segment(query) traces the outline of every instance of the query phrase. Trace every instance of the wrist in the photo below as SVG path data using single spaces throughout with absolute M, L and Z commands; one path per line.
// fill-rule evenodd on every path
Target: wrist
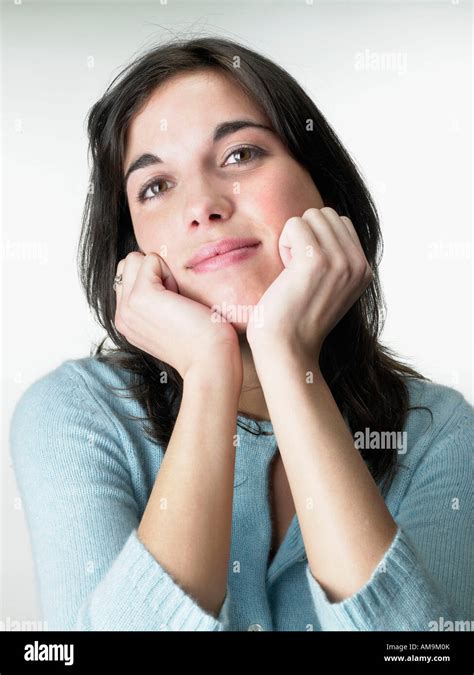
M 251 345 L 252 356 L 257 370 L 264 369 L 278 370 L 280 365 L 285 368 L 310 370 L 317 376 L 321 375 L 319 360 L 319 351 L 312 354 L 305 351 L 298 346 L 289 342 L 284 342 L 270 341 L 266 342 L 262 340 Z
M 232 350 L 225 354 L 221 351 L 213 357 L 207 357 L 201 360 L 197 360 L 192 363 L 186 372 L 183 379 L 185 384 L 213 389 L 218 389 L 222 394 L 231 396 L 238 400 L 241 390 L 243 377 L 242 364 L 240 353 L 236 356 Z

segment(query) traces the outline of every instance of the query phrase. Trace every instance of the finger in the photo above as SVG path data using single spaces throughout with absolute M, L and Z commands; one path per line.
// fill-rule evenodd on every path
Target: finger
M 365 263 L 365 277 L 369 283 L 373 277 L 374 271 L 374 267 L 369 263 L 367 259 L 359 238 L 352 222 L 347 216 L 341 216 L 341 219 L 353 241 L 356 248 L 359 254 L 359 259 L 362 259 Z
M 116 296 L 116 307 L 118 307 L 121 301 L 122 289 L 122 283 L 117 283 L 116 284 L 114 280 L 113 286 Z M 115 276 L 122 274 L 123 276 L 123 272 L 125 264 L 125 259 L 121 259 L 118 263 Z
M 344 242 L 341 242 L 336 232 L 337 228 L 334 221 L 339 218 L 334 210 L 325 207 L 322 209 L 312 208 L 307 210 L 303 215 L 311 227 L 320 246 L 329 256 L 331 260 L 335 260 L 344 261 L 347 257 L 344 246 Z M 345 230 L 344 224 L 340 223 L 340 226 Z
M 308 223 L 302 217 L 291 217 L 286 222 L 280 235 L 278 243 L 280 255 L 285 267 L 293 268 L 295 259 L 302 263 L 311 259 L 314 250 L 318 243 L 312 230 Z
M 322 210 L 328 220 L 331 222 L 334 232 L 339 239 L 341 246 L 343 247 L 347 257 L 353 267 L 357 267 L 362 259 L 367 264 L 364 252 L 351 222 L 346 216 L 339 216 L 335 210 L 329 207 L 322 208 Z
M 340 217 L 344 224 L 348 233 L 359 252 L 365 256 L 363 249 L 358 236 L 351 219 L 346 216 L 340 216 Z
M 137 274 L 134 287 L 134 291 L 139 292 L 144 289 L 145 284 L 153 283 L 159 290 L 167 290 L 179 293 L 178 285 L 169 267 L 164 259 L 158 254 L 151 252 L 146 255 L 140 268 Z
M 158 260 L 161 270 L 161 277 L 164 285 L 166 289 L 174 292 L 179 293 L 179 288 L 175 278 L 172 273 L 170 268 L 166 261 L 161 255 L 155 254 L 157 256 Z
M 130 294 L 135 282 L 135 280 L 143 260 L 144 260 L 145 256 L 138 252 L 134 251 L 129 253 L 123 261 L 122 278 L 122 282 L 119 287 L 121 290 L 119 299 L 121 304 L 124 305 L 128 304 Z

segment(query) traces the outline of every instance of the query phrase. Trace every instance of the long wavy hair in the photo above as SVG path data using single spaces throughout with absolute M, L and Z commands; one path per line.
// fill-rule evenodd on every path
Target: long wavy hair
M 373 270 L 373 279 L 359 299 L 326 337 L 320 355 L 320 368 L 338 406 L 353 434 L 357 431 L 397 432 L 402 430 L 410 407 L 406 378 L 428 379 L 402 362 L 379 339 L 385 315 L 385 305 L 378 274 L 383 247 L 378 215 L 375 205 L 354 162 L 316 105 L 291 75 L 266 57 L 234 41 L 222 38 L 201 37 L 189 39 L 175 38 L 159 45 L 134 58 L 111 82 L 103 95 L 88 111 L 87 126 L 91 167 L 90 186 L 85 203 L 78 252 L 79 275 L 90 309 L 107 334 L 100 343 L 91 347 L 90 356 L 127 370 L 131 374 L 125 395 L 135 397 L 145 412 L 143 429 L 150 439 L 166 450 L 179 410 L 183 389 L 183 380 L 174 368 L 129 343 L 114 326 L 116 299 L 113 282 L 118 262 L 139 247 L 135 237 L 123 181 L 126 136 L 130 122 L 156 88 L 174 75 L 212 69 L 225 74 L 240 86 L 270 120 L 274 129 L 295 159 L 309 172 L 325 203 L 352 220 L 366 257 Z M 382 494 L 389 488 L 397 468 L 397 449 L 364 449 L 359 450 Z M 104 344 L 108 338 L 113 346 L 105 349 Z

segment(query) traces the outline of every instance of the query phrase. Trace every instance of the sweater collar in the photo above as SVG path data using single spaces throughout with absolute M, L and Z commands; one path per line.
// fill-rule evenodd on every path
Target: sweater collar
M 237 416 L 236 435 L 237 439 L 236 446 L 235 478 L 239 485 L 250 476 L 261 488 L 265 488 L 265 483 L 268 479 L 269 466 L 277 451 L 277 442 L 274 434 L 272 422 L 268 420 L 256 420 L 240 413 Z

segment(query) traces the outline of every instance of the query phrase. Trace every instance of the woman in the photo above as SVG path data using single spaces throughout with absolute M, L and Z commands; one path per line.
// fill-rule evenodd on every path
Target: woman
M 67 361 L 29 387 L 17 405 L 11 427 L 12 456 L 30 527 L 43 609 L 50 629 L 107 630 L 431 630 L 442 621 L 463 622 L 473 613 L 467 588 L 473 565 L 467 535 L 470 512 L 469 473 L 474 409 L 457 390 L 433 383 L 400 362 L 378 341 L 381 294 L 377 271 L 381 241 L 377 212 L 357 169 L 314 103 L 289 74 L 261 55 L 229 40 L 201 38 L 170 42 L 145 53 L 120 74 L 90 111 L 88 128 L 92 158 L 92 187 L 85 208 L 79 255 L 82 282 L 91 308 L 117 348 L 103 352 L 103 342 L 92 357 Z

